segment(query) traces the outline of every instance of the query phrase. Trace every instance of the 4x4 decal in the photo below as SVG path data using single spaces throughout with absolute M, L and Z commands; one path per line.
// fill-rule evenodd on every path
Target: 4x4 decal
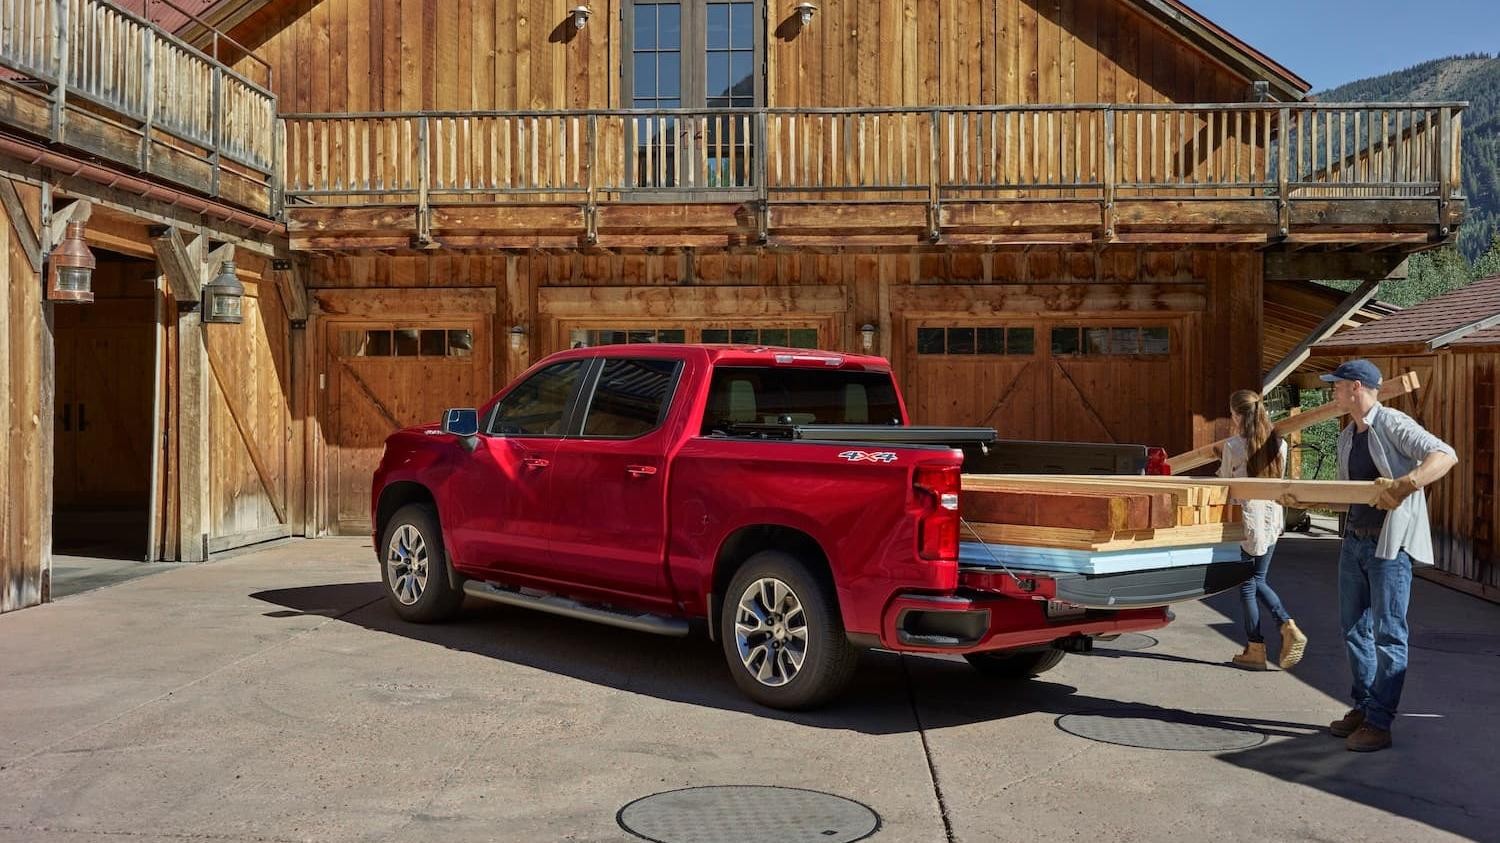
M 854 450 L 847 450 L 838 454 L 839 458 L 852 462 L 879 462 L 888 463 L 897 460 L 897 454 L 893 452 L 874 452 Z

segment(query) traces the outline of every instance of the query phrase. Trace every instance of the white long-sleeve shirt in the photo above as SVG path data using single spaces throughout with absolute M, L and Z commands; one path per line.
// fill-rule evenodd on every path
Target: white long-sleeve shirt
M 1284 530 L 1285 514 L 1282 505 L 1276 501 L 1231 499 L 1232 503 L 1241 505 L 1245 536 L 1241 544 L 1242 549 L 1252 556 L 1261 556 L 1270 550 Z M 1220 477 L 1248 477 L 1248 447 L 1244 438 L 1236 435 L 1226 443 L 1218 471 Z M 1283 439 L 1279 444 L 1284 477 L 1288 462 L 1288 447 Z

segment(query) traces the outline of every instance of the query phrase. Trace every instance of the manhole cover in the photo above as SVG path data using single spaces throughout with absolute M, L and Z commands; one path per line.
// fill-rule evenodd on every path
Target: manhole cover
M 1108 640 L 1094 639 L 1094 649 L 1125 651 L 1135 651 L 1148 649 L 1155 646 L 1159 643 L 1154 637 L 1137 633 L 1124 633 L 1114 640 Z
M 868 807 L 840 796 L 808 790 L 769 786 L 722 786 L 690 788 L 647 796 L 630 803 L 620 810 L 616 820 L 623 829 L 647 840 L 665 843 L 796 843 L 801 842 L 842 843 L 864 839 L 879 830 L 880 818 Z
M 1258 746 L 1267 739 L 1263 732 L 1210 716 L 1175 710 L 1139 709 L 1123 708 L 1099 710 L 1066 715 L 1058 718 L 1055 724 L 1062 730 L 1077 736 L 1106 743 L 1140 748 L 1185 751 L 1222 751 L 1244 749 Z
M 1422 649 L 1459 654 L 1489 656 L 1500 656 L 1500 635 L 1476 633 L 1439 632 L 1413 636 L 1411 646 Z

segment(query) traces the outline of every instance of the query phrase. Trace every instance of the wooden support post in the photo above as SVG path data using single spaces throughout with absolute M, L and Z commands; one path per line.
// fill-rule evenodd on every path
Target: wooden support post
M 8 178 L 0 177 L 0 207 L 8 218 L 19 243 L 34 273 L 41 274 L 43 257 L 41 235 L 32 225 L 24 210 L 24 206 L 13 182 Z
M 1373 298 L 1381 282 L 1377 278 L 1365 282 L 1351 293 L 1336 307 L 1295 347 L 1265 375 L 1261 389 L 1263 394 L 1275 388 L 1310 356 L 1311 347 L 1335 333 L 1348 317 Z
M 426 246 L 432 242 L 431 231 L 431 212 L 429 200 L 430 180 L 429 129 L 428 117 L 424 115 L 418 118 L 418 176 L 417 241 L 419 245 Z
M 66 99 L 70 49 L 69 34 L 69 0 L 54 0 L 54 10 L 53 30 L 50 37 L 52 42 L 55 82 L 52 94 L 52 106 L 50 119 L 49 138 L 54 143 L 62 142 L 66 124 Z
M 1103 223 L 1105 240 L 1114 240 L 1117 216 L 1115 208 L 1116 174 L 1116 113 L 1114 109 L 1106 107 L 1103 114 L 1104 120 L 1104 141 L 1105 145 L 1103 167 L 1104 182 Z
M 223 102 L 222 67 L 216 64 L 213 68 L 211 79 L 210 110 L 211 123 L 210 127 L 211 145 L 210 151 L 211 171 L 211 196 L 218 197 L 220 193 L 221 166 L 221 148 L 223 141 Z
M 1279 229 L 1280 236 L 1285 237 L 1290 233 L 1289 176 L 1291 165 L 1289 158 L 1289 133 L 1291 129 L 1291 112 L 1289 108 L 1284 107 L 1279 109 L 1278 154 L 1277 162 Z
M 308 297 L 305 280 L 306 270 L 305 263 L 295 259 L 273 259 L 272 268 L 278 276 L 286 307 L 288 319 L 294 327 L 304 326 L 309 317 Z
M 1453 111 L 1451 107 L 1440 107 L 1437 127 L 1438 175 L 1439 180 L 1438 201 L 1438 217 L 1442 236 L 1447 237 L 1450 227 L 1446 224 L 1448 208 L 1456 182 L 1453 173 L 1455 164 L 1453 150 Z
M 156 89 L 154 76 L 155 68 L 155 49 L 156 37 L 154 31 L 149 28 L 142 28 L 139 33 L 142 40 L 142 85 L 144 89 L 144 114 L 141 147 L 139 158 L 139 166 L 142 172 L 150 172 Z
M 172 227 L 163 227 L 151 230 L 152 245 L 162 272 L 168 277 L 174 299 L 180 304 L 197 306 L 201 299 L 201 274 L 200 265 L 193 252 L 201 245 L 198 238 L 189 243 L 185 241 L 178 228 Z
M 210 374 L 200 310 L 196 303 L 180 305 L 177 324 L 178 448 L 178 561 L 204 561 L 208 556 L 210 470 L 209 457 L 211 445 L 209 416 Z
M 929 186 L 927 215 L 928 219 L 928 240 L 936 244 L 941 238 L 940 182 L 941 178 L 940 153 L 941 136 L 940 129 L 940 112 L 934 110 L 930 112 L 931 158 L 929 169 Z

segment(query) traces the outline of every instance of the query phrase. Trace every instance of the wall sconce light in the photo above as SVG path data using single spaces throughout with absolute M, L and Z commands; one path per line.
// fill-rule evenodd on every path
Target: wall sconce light
M 510 348 L 514 351 L 518 351 L 522 349 L 526 336 L 526 328 L 520 324 L 512 326 L 509 330 L 509 336 Z
M 573 25 L 576 30 L 581 31 L 585 28 L 592 13 L 591 8 L 586 5 L 580 5 L 573 8 L 570 12 Z
M 810 24 L 818 7 L 814 3 L 808 2 L 801 2 L 795 8 L 801 26 L 805 27 Z
M 221 263 L 219 271 L 213 280 L 203 286 L 202 321 L 206 323 L 239 324 L 244 320 L 242 307 L 244 288 L 237 277 L 236 266 L 234 260 L 226 260 Z
M 96 260 L 84 239 L 85 222 L 72 221 L 67 223 L 64 236 L 49 254 L 49 280 L 46 299 L 53 301 L 88 303 L 95 301 L 91 285 L 91 277 L 96 265 Z
M 859 331 L 862 349 L 867 353 L 873 350 L 876 328 L 873 324 L 865 323 L 860 327 Z

